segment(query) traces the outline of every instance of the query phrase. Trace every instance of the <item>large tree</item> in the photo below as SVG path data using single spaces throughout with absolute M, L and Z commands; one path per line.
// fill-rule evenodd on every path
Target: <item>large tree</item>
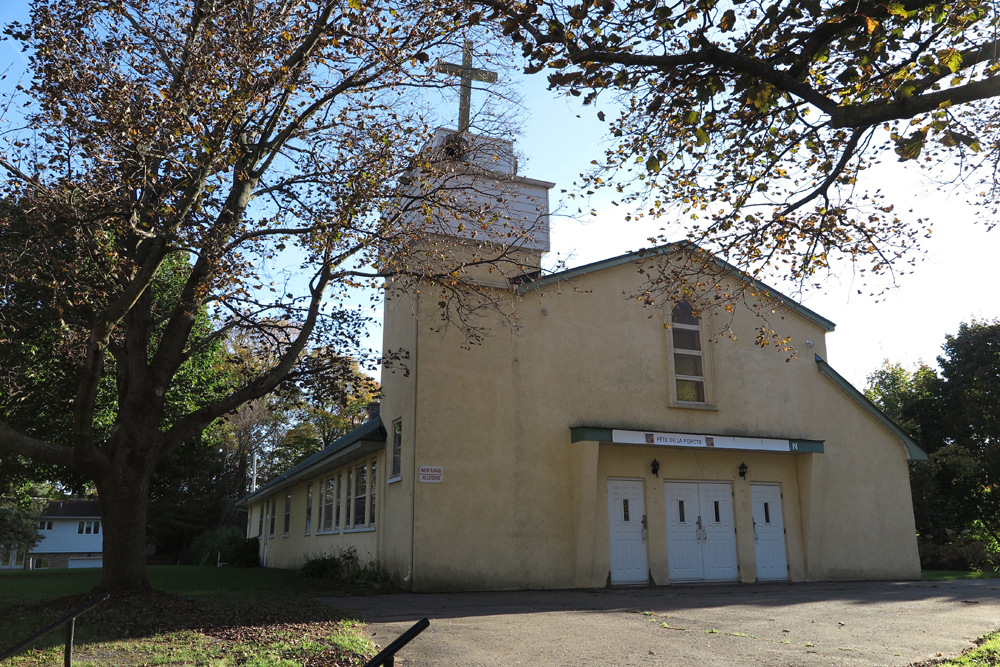
M 889 271 L 901 265 L 926 232 L 926 221 L 899 213 L 880 191 L 859 186 L 860 173 L 885 157 L 917 161 L 941 181 L 972 176 L 987 226 L 992 228 L 999 194 L 996 165 L 1000 154 L 1000 84 L 996 6 L 976 0 L 733 0 L 475 0 L 476 5 L 522 45 L 529 72 L 547 70 L 551 86 L 589 102 L 609 95 L 609 149 L 584 180 L 586 188 L 616 187 L 621 198 L 636 205 L 635 215 L 656 217 L 669 213 L 688 237 L 754 274 L 768 271 L 805 283 L 839 256 L 861 273 Z M 675 298 L 699 280 L 661 265 L 648 285 L 650 295 Z
M 223 416 L 279 387 L 342 368 L 357 349 L 364 316 L 347 298 L 353 289 L 389 278 L 421 282 L 445 311 L 467 316 L 490 309 L 482 288 L 463 289 L 465 263 L 487 264 L 510 257 L 510 245 L 486 244 L 459 252 L 419 244 L 427 220 L 443 207 L 454 212 L 464 199 L 448 183 L 469 184 L 470 167 L 417 154 L 428 135 L 413 91 L 435 76 L 428 53 L 455 42 L 456 16 L 425 0 L 113 0 L 33 0 L 30 22 L 6 30 L 29 54 L 31 80 L 25 84 L 26 128 L 2 149 L 4 215 L 0 217 L 0 295 L 29 295 L 36 321 L 4 320 L 4 339 L 26 345 L 41 338 L 59 353 L 59 371 L 75 389 L 62 403 L 41 393 L 29 360 L 3 366 L 4 386 L 20 393 L 19 400 L 2 402 L 0 450 L 92 479 L 100 495 L 105 529 L 103 587 L 113 592 L 148 588 L 144 556 L 150 478 L 158 462 Z M 188 362 L 232 333 L 253 336 L 268 362 L 223 391 L 192 392 L 184 377 Z M 60 418 L 50 429 L 36 430 L 18 407 L 31 403 Z M 165 270 L 181 271 L 179 287 L 168 299 L 156 298 L 154 286 Z M 484 225 L 504 218 L 489 202 L 478 207 Z M 408 168 L 407 189 L 401 193 L 398 179 Z
M 1000 322 L 973 322 L 961 325 L 957 334 L 947 336 L 943 348 L 944 354 L 937 359 L 941 372 L 921 364 L 913 373 L 898 365 L 886 364 L 869 376 L 866 394 L 915 439 L 929 455 L 928 460 L 911 464 L 911 483 L 917 528 L 923 539 L 943 543 L 961 531 L 973 531 L 1000 546 L 1000 411 L 997 407 L 1000 396 Z

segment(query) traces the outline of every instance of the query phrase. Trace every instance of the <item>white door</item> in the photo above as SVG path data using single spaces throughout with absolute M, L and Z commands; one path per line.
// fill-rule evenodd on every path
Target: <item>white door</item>
M 788 572 L 783 521 L 780 486 L 774 485 L 751 484 L 751 495 L 758 580 L 787 580 Z
M 727 483 L 698 484 L 704 533 L 702 542 L 705 567 L 705 580 L 736 580 L 738 575 L 732 493 L 731 485 Z
M 649 574 L 646 545 L 646 520 L 645 516 L 643 482 L 638 480 L 626 480 L 608 479 L 608 510 L 610 538 L 611 566 L 611 581 L 616 584 L 633 583 L 644 583 L 648 581 Z
M 698 484 L 689 483 L 669 483 L 665 483 L 667 521 L 668 561 L 668 572 L 671 580 L 704 580 L 704 565 L 700 541 Z
M 731 484 L 725 483 L 667 482 L 665 486 L 665 503 L 667 514 L 667 539 L 668 571 L 671 581 L 732 581 L 738 578 Z

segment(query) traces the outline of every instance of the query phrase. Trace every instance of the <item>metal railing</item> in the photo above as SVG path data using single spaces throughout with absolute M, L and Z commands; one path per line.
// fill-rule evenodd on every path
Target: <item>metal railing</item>
M 394 667 L 394 661 L 395 653 L 401 649 L 430 625 L 429 620 L 425 617 L 419 621 L 387 646 L 366 664 L 364 667 Z
M 67 627 L 64 655 L 64 667 L 71 667 L 73 656 L 73 646 L 75 630 L 75 621 L 77 617 L 94 607 L 108 598 L 109 594 L 105 593 L 65 616 L 0 654 L 0 662 L 24 649 L 37 640 L 55 630 L 66 623 Z

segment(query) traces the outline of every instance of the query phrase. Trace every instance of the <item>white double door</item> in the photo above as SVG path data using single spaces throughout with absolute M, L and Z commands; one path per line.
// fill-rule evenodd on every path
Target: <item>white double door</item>
M 754 537 L 758 580 L 787 580 L 788 572 L 780 486 L 775 485 L 751 484 L 751 498 L 754 527 Z
M 668 573 L 671 581 L 733 581 L 738 579 L 732 488 L 730 483 L 666 482 L 665 490 Z
M 608 485 L 608 510 L 610 537 L 611 582 L 615 584 L 646 583 L 649 579 L 647 547 L 646 513 L 644 505 L 644 489 L 642 480 L 610 479 L 606 480 Z

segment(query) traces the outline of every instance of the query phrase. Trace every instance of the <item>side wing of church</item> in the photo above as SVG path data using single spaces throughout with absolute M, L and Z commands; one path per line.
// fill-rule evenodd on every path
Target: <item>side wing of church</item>
M 247 536 L 260 536 L 266 566 L 297 567 L 309 558 L 353 546 L 363 561 L 377 561 L 401 586 L 418 591 L 562 588 L 710 581 L 916 579 L 920 577 L 907 463 L 926 455 L 827 363 L 825 338 L 835 325 L 810 310 L 782 297 L 773 316 L 800 349 L 798 358 L 754 344 L 760 321 L 750 310 L 725 315 L 732 337 L 714 335 L 722 325 L 707 312 L 698 315 L 683 302 L 661 316 L 624 297 L 640 286 L 635 255 L 624 255 L 540 279 L 496 283 L 514 298 L 520 336 L 500 330 L 467 350 L 458 331 L 437 332 L 429 297 L 408 292 L 386 296 L 383 350 L 406 350 L 406 370 L 383 371 L 381 408 L 368 423 L 243 500 L 251 512 Z M 529 201 L 548 203 L 536 191 L 550 184 L 523 179 Z

